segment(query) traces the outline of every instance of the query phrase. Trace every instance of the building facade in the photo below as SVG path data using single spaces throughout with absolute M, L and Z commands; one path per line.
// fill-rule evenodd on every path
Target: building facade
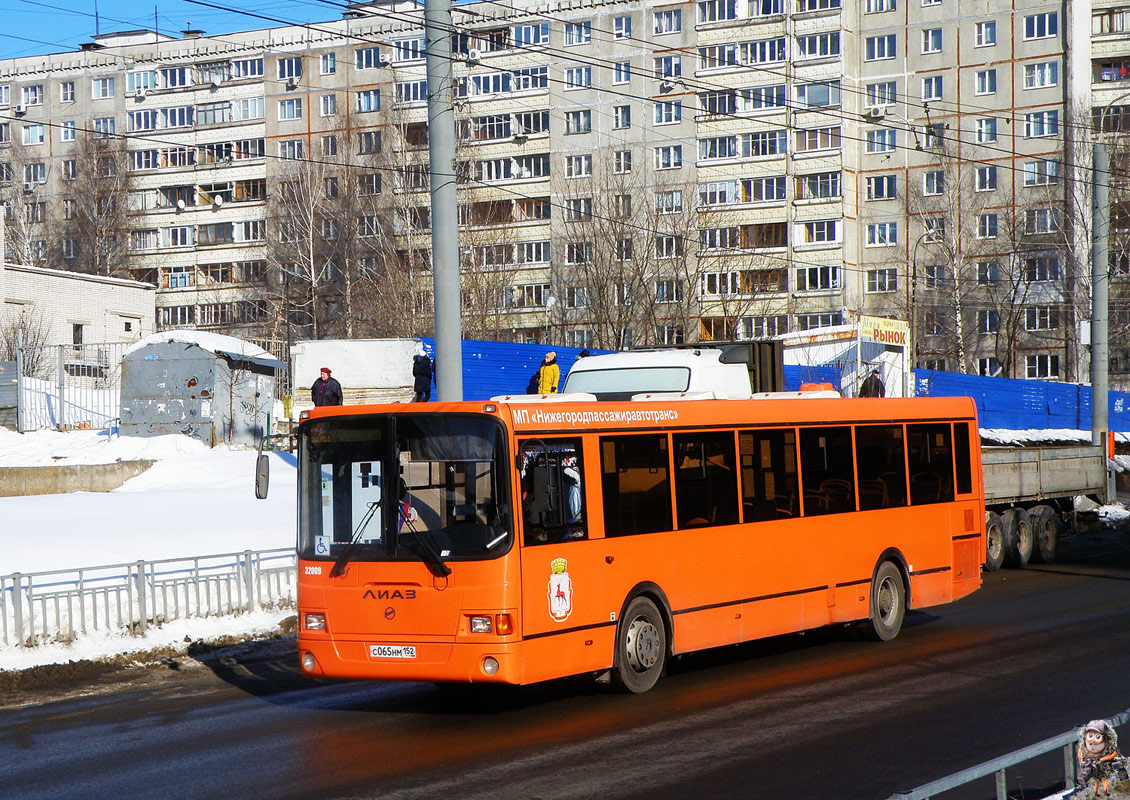
M 455 105 L 465 331 L 469 336 L 599 347 L 769 336 L 845 323 L 854 313 L 883 314 L 914 320 L 920 364 L 1018 377 L 1080 379 L 1086 361 L 1078 327 L 1089 314 L 1087 171 L 1093 119 L 1130 119 L 1130 99 L 1117 91 L 1126 74 L 1122 9 L 1112 3 L 977 0 L 704 0 L 696 3 L 556 2 L 545 4 L 468 3 L 454 7 Z M 211 36 L 189 30 L 179 39 L 144 31 L 102 35 L 78 52 L 0 61 L 0 176 L 21 249 L 36 264 L 126 273 L 158 284 L 158 328 L 192 326 L 250 337 L 420 335 L 431 327 L 425 50 L 420 6 L 357 3 L 339 21 Z M 109 237 L 94 247 L 82 220 Z

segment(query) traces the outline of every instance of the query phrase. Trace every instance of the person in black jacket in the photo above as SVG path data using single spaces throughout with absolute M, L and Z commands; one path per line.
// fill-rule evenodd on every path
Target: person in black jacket
M 863 381 L 860 387 L 858 397 L 871 397 L 880 398 L 885 396 L 885 388 L 880 376 L 878 369 L 873 369 L 869 376 Z
M 342 387 L 338 381 L 331 377 L 331 370 L 323 367 L 320 372 L 320 378 L 315 381 L 311 388 L 312 400 L 315 406 L 334 405 L 343 405 Z
M 414 380 L 414 395 L 413 402 L 428 402 L 430 398 L 430 392 L 433 379 L 433 367 L 431 361 L 421 348 L 417 350 L 413 358 L 412 372 Z

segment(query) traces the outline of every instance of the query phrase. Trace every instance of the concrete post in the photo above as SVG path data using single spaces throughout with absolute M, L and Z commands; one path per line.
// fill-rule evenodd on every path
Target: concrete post
M 139 617 L 139 622 L 137 630 L 143 634 L 147 629 L 147 619 L 148 615 L 146 586 L 145 565 L 144 561 L 137 561 L 137 567 L 136 584 L 137 588 Z
M 22 583 L 22 574 L 17 572 L 11 576 L 13 583 L 13 595 L 14 629 L 15 639 L 17 647 L 23 647 L 25 643 L 24 636 L 23 620 Z
M 1091 275 L 1092 283 L 1091 385 L 1092 389 L 1092 441 L 1094 445 L 1106 447 L 1105 436 L 1108 429 L 1109 309 L 1109 266 L 1108 245 L 1109 223 L 1109 185 L 1110 167 L 1108 146 L 1096 143 L 1093 147 L 1092 240 Z
M 436 358 L 437 399 L 441 401 L 459 401 L 463 400 L 461 341 L 461 305 L 460 288 L 453 95 L 454 90 L 451 47 L 452 27 L 451 0 L 425 0 L 424 11 L 429 134 L 431 221 Z
M 253 611 L 257 608 L 256 575 L 256 570 L 252 553 L 249 549 L 244 552 L 244 579 L 246 587 L 246 608 L 249 613 Z

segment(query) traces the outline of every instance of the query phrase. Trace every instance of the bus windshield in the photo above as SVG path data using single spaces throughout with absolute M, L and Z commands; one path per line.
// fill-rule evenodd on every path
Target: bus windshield
M 601 399 L 628 399 L 632 394 L 650 392 L 687 392 L 690 380 L 690 368 L 682 366 L 662 367 L 639 367 L 598 370 L 575 370 L 568 374 L 563 392 L 588 392 L 596 395 Z
M 468 415 L 397 414 L 360 417 L 337 417 L 309 422 L 301 429 L 299 445 L 299 558 L 310 559 L 377 561 L 398 560 L 440 561 L 494 558 L 508 551 L 512 540 L 504 436 L 500 423 L 488 417 Z

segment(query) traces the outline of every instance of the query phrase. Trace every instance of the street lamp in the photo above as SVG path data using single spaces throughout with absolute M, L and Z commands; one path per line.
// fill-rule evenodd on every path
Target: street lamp
M 912 362 L 912 369 L 917 367 L 918 357 L 917 346 L 918 342 L 917 327 L 917 254 L 919 245 L 934 232 L 927 230 L 922 233 L 915 242 L 912 252 L 911 267 L 911 281 L 910 296 L 911 313 L 910 346 Z

